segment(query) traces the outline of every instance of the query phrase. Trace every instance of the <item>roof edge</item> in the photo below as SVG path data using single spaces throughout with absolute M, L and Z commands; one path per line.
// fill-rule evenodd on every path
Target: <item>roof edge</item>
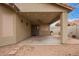
M 67 9 L 71 11 L 74 9 L 75 9 L 75 8 L 68 5 L 64 3 L 54 3 L 56 4 Z
M 3 4 L 4 5 L 17 12 L 18 10 L 19 12 L 19 8 L 13 3 L 0 3 L 1 4 Z
M 67 10 L 71 11 L 76 8 L 70 6 L 65 3 L 54 3 L 57 5 L 64 8 L 69 9 Z M 13 3 L 0 3 L 3 4 L 9 7 L 13 10 L 16 11 L 20 11 L 18 7 Z

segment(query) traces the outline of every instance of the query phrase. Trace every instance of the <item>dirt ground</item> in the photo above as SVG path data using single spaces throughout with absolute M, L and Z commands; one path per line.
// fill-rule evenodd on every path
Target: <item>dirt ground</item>
M 0 47 L 0 56 L 79 56 L 79 40 L 76 40 L 76 39 L 69 39 L 66 44 L 57 44 L 57 45 L 53 45 L 53 44 L 52 45 L 50 44 L 49 45 L 43 44 L 41 45 L 34 44 L 32 43 L 32 44 L 27 44 L 27 40 L 25 40 L 18 43 L 11 45 Z M 41 43 L 41 41 L 40 40 L 37 40 L 38 37 L 36 38 L 36 42 L 38 42 L 38 41 Z M 42 40 L 46 40 L 46 38 L 48 39 L 49 37 L 48 38 L 47 37 L 45 37 Z M 32 38 L 32 40 L 34 40 L 35 43 L 35 38 Z M 48 42 L 48 40 L 44 42 Z M 41 39 L 41 38 L 40 38 Z M 52 40 L 51 40 L 52 41 Z M 50 41 L 49 42 L 50 42 Z
M 22 45 L 16 44 L 14 45 L 7 46 L 1 47 L 0 48 L 0 55 L 3 56 L 78 56 L 79 54 L 79 45 L 66 45 L 68 44 L 60 45 Z

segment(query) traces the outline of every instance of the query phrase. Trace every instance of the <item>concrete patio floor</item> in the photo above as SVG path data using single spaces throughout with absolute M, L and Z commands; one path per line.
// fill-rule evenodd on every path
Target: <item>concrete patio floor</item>
M 52 36 L 34 36 L 24 40 L 25 41 L 20 42 L 20 44 L 29 45 L 60 45 L 61 43 L 61 37 L 58 35 L 54 35 Z M 68 38 L 68 40 L 66 40 L 65 44 L 79 44 L 79 39 L 72 38 Z
M 27 39 L 26 39 L 19 44 L 29 45 L 27 44 L 34 45 L 57 45 L 61 44 L 61 41 L 59 36 L 34 36 L 32 37 L 31 37 Z
M 33 37 L 29 38 L 26 40 L 19 42 L 18 43 L 6 46 L 0 47 L 0 55 L 3 56 L 29 56 L 27 55 L 31 56 L 35 55 L 35 56 L 39 55 L 37 56 L 47 56 L 58 55 L 61 56 L 59 55 L 63 56 L 61 55 L 67 56 L 71 56 L 71 55 L 75 56 L 79 56 L 79 40 L 75 39 L 70 39 L 65 43 L 67 44 L 60 44 L 60 39 L 56 39 L 58 38 L 59 38 L 59 37 L 55 38 L 55 37 L 52 38 L 52 36 L 44 36 L 42 37 Z M 54 38 L 57 40 L 55 42 Z M 45 42 L 42 40 L 47 40 Z M 28 40 L 31 39 L 33 40 Z M 57 43 L 59 44 L 56 44 Z M 75 44 L 72 44 L 73 43 Z

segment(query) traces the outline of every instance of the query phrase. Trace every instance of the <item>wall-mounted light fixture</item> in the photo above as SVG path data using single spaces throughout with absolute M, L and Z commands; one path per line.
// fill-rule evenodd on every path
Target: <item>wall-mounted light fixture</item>
M 23 23 L 23 19 L 21 19 L 21 23 Z
M 28 26 L 28 23 L 26 23 L 26 26 Z

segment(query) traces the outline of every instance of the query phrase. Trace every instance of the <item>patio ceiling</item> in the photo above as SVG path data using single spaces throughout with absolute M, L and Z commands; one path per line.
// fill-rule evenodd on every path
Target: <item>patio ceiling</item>
M 23 12 L 19 14 L 24 15 L 22 16 L 26 17 L 26 19 L 28 19 L 34 24 L 49 24 L 54 22 L 58 20 L 61 13 L 62 12 Z

